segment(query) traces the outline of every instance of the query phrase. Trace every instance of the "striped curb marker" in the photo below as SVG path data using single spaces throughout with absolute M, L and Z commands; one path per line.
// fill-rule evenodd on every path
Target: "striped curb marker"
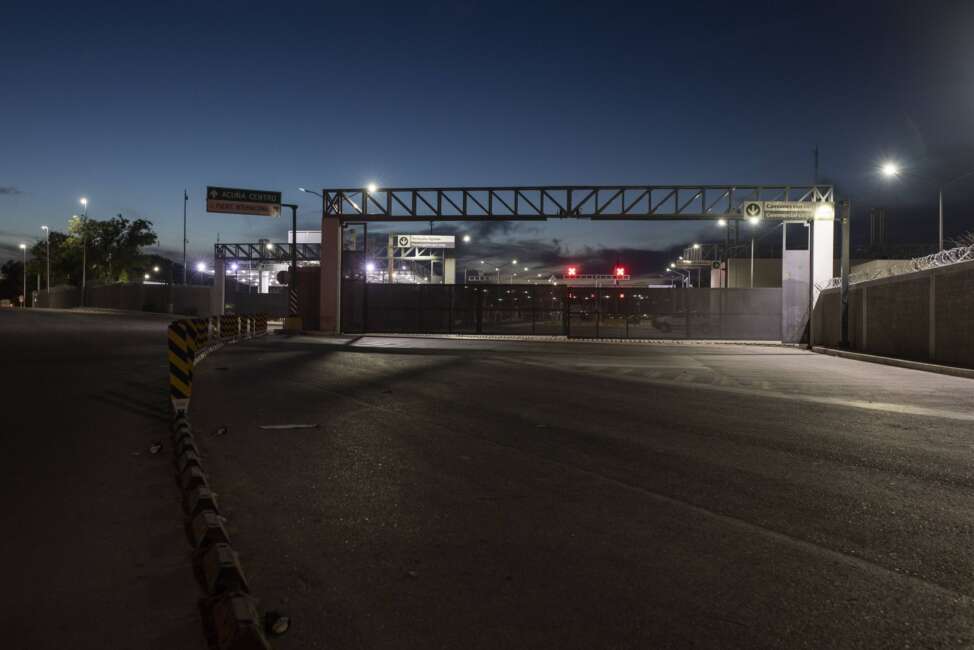
M 222 316 L 209 319 L 185 319 L 171 323 L 167 332 L 170 376 L 169 389 L 175 415 L 172 424 L 173 461 L 176 479 L 181 491 L 186 534 L 193 551 L 193 571 L 205 595 L 198 603 L 208 646 L 215 650 L 270 650 L 267 634 L 282 634 L 290 621 L 274 612 L 261 617 L 256 599 L 252 596 L 237 554 L 233 549 L 213 492 L 204 471 L 202 455 L 196 443 L 188 416 L 194 365 L 226 342 L 266 334 L 266 317 Z

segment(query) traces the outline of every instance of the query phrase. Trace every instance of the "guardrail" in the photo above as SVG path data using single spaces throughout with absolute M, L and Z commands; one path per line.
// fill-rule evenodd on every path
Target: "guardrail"
M 167 330 L 170 397 L 175 414 L 184 414 L 188 411 L 192 390 L 193 371 L 195 363 L 203 359 L 206 355 L 225 344 L 266 335 L 268 319 L 266 313 L 253 315 L 232 315 L 214 316 L 207 318 L 190 318 L 173 321 Z

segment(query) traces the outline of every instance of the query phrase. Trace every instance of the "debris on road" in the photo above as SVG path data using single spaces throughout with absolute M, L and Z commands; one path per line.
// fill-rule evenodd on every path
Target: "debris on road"
M 307 429 L 318 428 L 319 424 L 289 424 L 267 425 L 260 425 L 259 428 L 263 430 L 275 430 L 298 429 Z
M 229 432 L 228 431 L 228 427 L 226 426 L 221 426 L 216 429 L 213 434 L 215 436 L 220 436 L 224 435 Z
M 276 611 L 268 611 L 265 615 L 265 633 L 271 637 L 279 637 L 284 635 L 288 630 L 290 626 L 290 617 L 282 614 Z
M 151 444 L 149 448 L 149 454 L 156 455 L 163 449 L 163 445 L 161 441 L 156 441 Z

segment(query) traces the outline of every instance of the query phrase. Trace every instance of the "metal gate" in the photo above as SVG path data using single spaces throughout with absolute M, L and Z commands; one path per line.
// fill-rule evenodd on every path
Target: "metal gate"
M 544 285 L 462 285 L 388 284 L 366 283 L 363 277 L 345 277 L 342 290 L 342 331 L 349 333 L 428 333 L 527 335 L 558 335 L 579 338 L 628 339 L 698 339 L 781 340 L 781 290 L 776 288 L 746 289 L 662 289 L 575 287 Z

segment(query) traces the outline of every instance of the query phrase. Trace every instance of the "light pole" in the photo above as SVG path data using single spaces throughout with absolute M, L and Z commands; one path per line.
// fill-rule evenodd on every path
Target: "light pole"
M 86 197 L 80 197 L 80 203 L 83 207 L 81 218 L 83 258 L 82 261 L 82 281 L 81 306 L 85 306 L 86 272 L 86 237 L 87 207 L 88 201 Z
M 45 225 L 42 225 L 41 228 L 46 234 L 46 246 L 47 268 L 47 289 L 50 293 L 51 285 L 51 270 L 50 247 L 50 238 L 49 240 L 50 231 L 49 227 Z
M 974 175 L 974 170 L 968 171 L 950 180 L 945 181 L 939 181 L 935 179 L 913 173 L 908 173 L 903 171 L 900 165 L 892 161 L 887 161 L 881 165 L 880 171 L 883 176 L 889 179 L 893 179 L 901 176 L 909 176 L 932 183 L 938 184 L 938 251 L 944 251 L 944 231 L 943 192 L 944 188 L 968 177 Z
M 19 246 L 23 253 L 23 293 L 21 299 L 21 307 L 26 309 L 26 292 L 27 280 L 26 259 L 27 247 L 26 243 L 20 243 Z

